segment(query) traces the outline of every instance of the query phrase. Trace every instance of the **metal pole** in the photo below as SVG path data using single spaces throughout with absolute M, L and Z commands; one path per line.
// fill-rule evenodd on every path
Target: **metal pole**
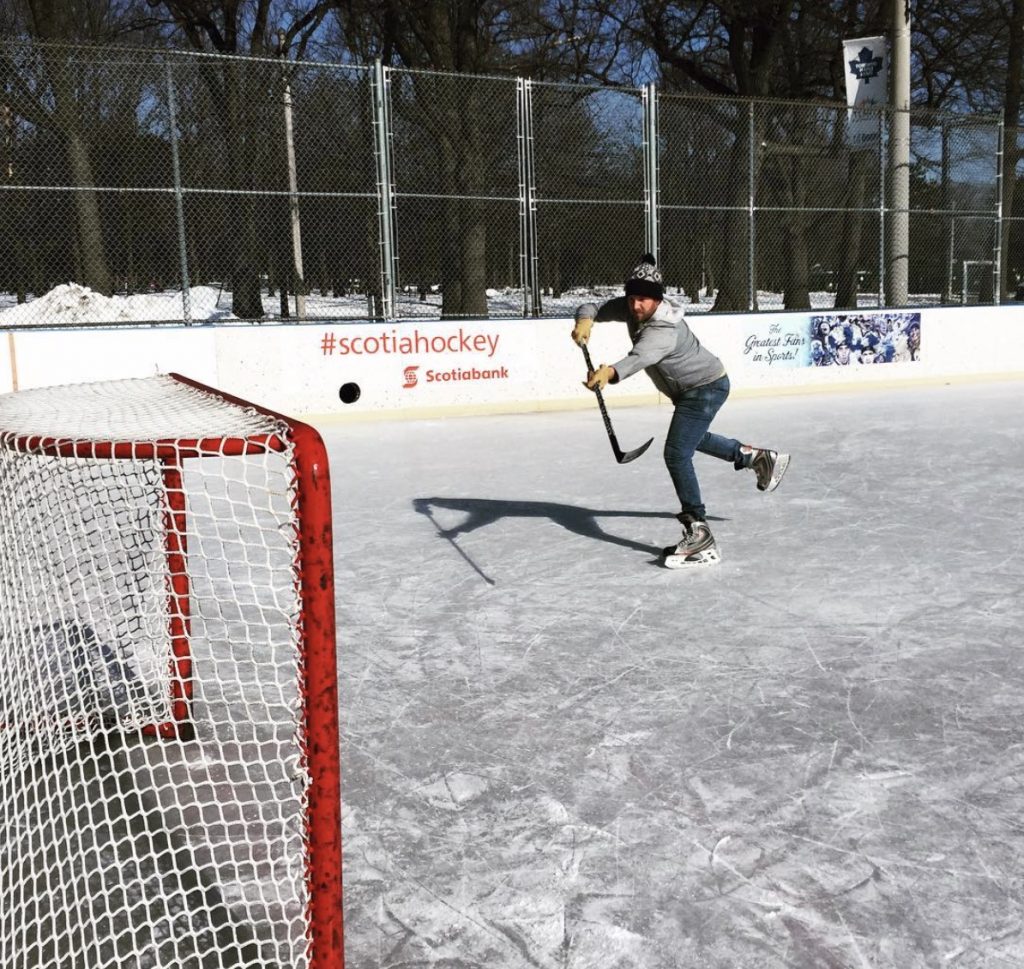
M 532 315 L 539 318 L 542 314 L 542 303 L 538 227 L 535 142 L 533 122 L 532 93 L 532 82 L 527 80 L 524 85 L 524 114 L 527 136 L 526 141 L 527 179 L 526 184 L 528 205 L 527 210 L 530 247 L 530 290 L 532 303 L 531 307 Z
M 373 123 L 378 189 L 378 212 L 381 254 L 381 282 L 382 306 L 371 311 L 385 318 L 393 318 L 396 314 L 397 293 L 396 288 L 394 205 L 390 128 L 390 117 L 388 89 L 390 82 L 389 71 L 378 58 L 374 61 L 373 84 Z
M 885 241 L 887 228 L 886 223 L 886 178 L 885 145 L 884 138 L 888 132 L 886 122 L 888 115 L 880 110 L 878 117 L 879 131 L 878 146 L 879 168 L 879 236 L 878 291 L 877 299 L 879 308 L 886 306 L 886 248 Z
M 291 231 L 296 314 L 299 321 L 306 318 L 306 302 L 301 236 L 301 231 L 292 109 L 292 99 L 290 90 L 289 69 L 285 66 L 283 78 L 283 94 L 282 99 L 284 119 L 284 130 L 289 188 L 289 207 Z M 279 31 L 279 55 L 285 58 L 284 31 Z
M 176 104 L 173 80 L 170 65 L 165 63 L 165 71 L 167 91 L 170 135 L 179 254 L 182 291 L 183 319 L 186 325 L 192 325 L 190 287 L 182 190 L 176 114 Z
M 651 83 L 645 87 L 643 94 L 644 118 L 644 135 L 645 219 L 646 250 L 655 257 L 656 262 L 660 262 L 659 208 L 660 204 L 659 193 L 658 113 L 657 88 Z
M 752 313 L 756 308 L 755 269 L 755 140 L 755 104 L 752 99 L 749 104 L 748 117 L 748 265 L 748 308 Z
M 945 119 L 942 123 L 941 148 L 942 152 L 941 167 L 942 209 L 946 211 L 949 224 L 946 232 L 947 238 L 947 268 L 945 290 L 942 300 L 944 304 L 952 302 L 954 275 L 953 259 L 954 251 L 955 216 L 950 209 L 955 205 L 949 185 L 950 163 L 950 141 L 949 124 Z
M 526 142 L 524 96 L 524 79 L 517 77 L 517 163 L 519 179 L 519 200 L 520 244 L 519 259 L 520 269 L 519 276 L 523 290 L 523 300 L 522 305 L 524 317 L 530 316 L 532 298 L 531 297 L 528 213 L 529 204 L 527 182 Z
M 1002 282 L 1003 238 L 1003 198 L 1005 151 L 1005 120 L 1000 118 L 998 132 L 996 208 L 995 219 L 995 247 L 993 257 L 993 302 L 996 306 L 1001 304 L 1003 286 Z
M 542 314 L 539 267 L 539 245 L 537 231 L 537 215 L 535 149 L 532 116 L 532 81 L 517 78 L 517 132 L 519 179 L 520 231 L 520 260 L 524 315 L 539 318 Z
M 904 306 L 908 303 L 909 259 L 910 147 L 910 0 L 891 0 L 892 86 L 890 93 L 890 104 L 892 111 L 892 129 L 890 142 L 891 216 L 889 223 L 890 243 L 889 248 L 891 305 Z
M 955 264 L 956 224 L 956 218 L 955 214 L 950 214 L 950 224 L 948 254 L 948 302 L 952 304 L 955 282 Z

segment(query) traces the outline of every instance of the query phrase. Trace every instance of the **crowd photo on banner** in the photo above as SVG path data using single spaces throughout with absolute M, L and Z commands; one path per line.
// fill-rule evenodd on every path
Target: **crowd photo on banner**
M 816 315 L 811 317 L 810 332 L 811 364 L 818 366 L 912 362 L 920 360 L 921 334 L 920 312 L 884 312 L 841 315 Z

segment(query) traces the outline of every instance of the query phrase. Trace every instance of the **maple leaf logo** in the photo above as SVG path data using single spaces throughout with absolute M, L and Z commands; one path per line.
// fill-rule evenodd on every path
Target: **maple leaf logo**
M 880 74 L 882 66 L 882 57 L 873 55 L 872 50 L 865 45 L 855 57 L 848 62 L 851 72 L 858 80 L 862 80 L 865 84 L 869 84 L 872 79 Z

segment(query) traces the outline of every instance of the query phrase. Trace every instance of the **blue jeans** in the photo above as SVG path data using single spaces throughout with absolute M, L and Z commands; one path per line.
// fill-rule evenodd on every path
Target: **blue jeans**
M 706 514 L 692 460 L 696 450 L 733 463 L 736 468 L 744 466 L 739 441 L 709 432 L 709 426 L 729 395 L 730 383 L 726 375 L 715 381 L 683 392 L 676 400 L 664 447 L 664 459 L 679 499 L 682 513 L 703 520 Z

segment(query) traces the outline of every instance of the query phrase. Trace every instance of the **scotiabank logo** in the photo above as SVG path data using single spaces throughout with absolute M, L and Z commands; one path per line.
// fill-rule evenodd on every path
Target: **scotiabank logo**
M 453 368 L 441 371 L 432 369 L 425 370 L 423 377 L 426 384 L 464 381 L 508 380 L 510 376 L 507 366 L 494 367 L 496 368 L 480 369 L 475 367 L 467 368 Z M 419 384 L 418 365 L 413 365 L 404 368 L 404 389 L 411 389 Z

